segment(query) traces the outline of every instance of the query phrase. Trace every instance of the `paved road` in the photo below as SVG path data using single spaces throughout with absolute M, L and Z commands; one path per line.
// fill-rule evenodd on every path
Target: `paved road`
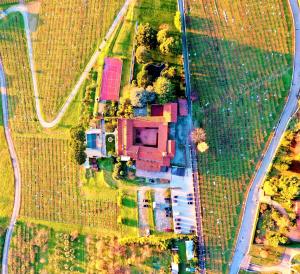
M 243 214 L 243 220 L 240 228 L 235 251 L 230 268 L 230 273 L 234 274 L 238 273 L 242 261 L 249 249 L 251 244 L 253 232 L 255 228 L 256 220 L 259 204 L 259 189 L 264 180 L 270 166 L 275 155 L 284 133 L 292 116 L 298 108 L 298 100 L 297 96 L 300 88 L 300 32 L 300 19 L 299 8 L 296 0 L 289 0 L 291 6 L 295 25 L 295 45 L 294 68 L 292 84 L 288 100 L 286 104 L 276 128 L 272 139 L 261 162 L 260 166 L 255 176 L 250 190 L 248 196 Z
M 89 72 L 97 60 L 102 50 L 118 25 L 123 18 L 132 0 L 127 0 L 124 4 L 110 28 L 107 33 L 103 41 L 91 58 L 75 86 L 68 97 L 65 103 L 54 120 L 50 122 L 45 121 L 43 118 L 40 104 L 38 88 L 34 62 L 28 15 L 26 6 L 22 5 L 23 1 L 20 0 L 20 5 L 12 6 L 0 14 L 0 20 L 4 19 L 8 14 L 19 12 L 23 15 L 29 60 L 33 84 L 35 102 L 37 115 L 40 123 L 44 128 L 51 128 L 57 125 L 64 115 L 73 99 L 74 99 L 80 87 L 88 75 Z M 13 143 L 11 133 L 10 134 L 7 94 L 6 84 L 4 70 L 1 59 L 0 60 L 0 81 L 2 105 L 3 119 L 6 140 L 7 142 L 14 172 L 15 188 L 14 207 L 9 226 L 6 233 L 2 261 L 2 274 L 8 274 L 8 256 L 11 239 L 15 223 L 16 223 L 19 214 L 21 199 L 21 177 L 19 164 Z
M 205 260 L 206 260 L 202 224 L 202 211 L 200 198 L 199 179 L 199 174 L 197 160 L 197 152 L 195 146 L 191 140 L 189 140 L 190 154 L 190 160 L 193 173 L 194 195 L 195 203 L 197 242 L 199 266 L 201 270 L 201 274 L 206 272 L 206 267 Z M 178 7 L 181 14 L 182 32 L 183 55 L 184 59 L 184 66 L 186 86 L 186 95 L 188 100 L 189 112 L 189 131 L 191 132 L 193 128 L 192 123 L 192 111 L 191 90 L 190 75 L 188 46 L 187 41 L 186 28 L 185 7 L 184 0 L 178 0 Z

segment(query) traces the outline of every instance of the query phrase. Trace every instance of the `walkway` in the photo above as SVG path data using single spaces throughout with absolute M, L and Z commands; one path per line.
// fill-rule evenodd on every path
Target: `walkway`
M 288 99 L 274 133 L 273 138 L 270 143 L 262 160 L 252 183 L 245 206 L 243 214 L 243 220 L 239 231 L 238 240 L 237 238 L 235 253 L 230 268 L 230 273 L 234 274 L 238 273 L 242 261 L 244 257 L 248 252 L 252 241 L 252 236 L 255 228 L 257 215 L 259 208 L 259 189 L 264 180 L 270 166 L 286 129 L 291 118 L 298 108 L 298 95 L 300 87 L 300 19 L 299 9 L 297 0 L 289 0 L 294 19 L 295 31 L 294 67 L 292 85 Z
M 4 19 L 7 16 L 12 13 L 20 12 L 23 16 L 25 31 L 27 42 L 28 53 L 33 85 L 36 110 L 39 121 L 43 128 L 51 128 L 57 125 L 64 115 L 72 101 L 75 97 L 84 81 L 88 75 L 89 72 L 97 60 L 102 50 L 120 22 L 123 18 L 132 0 L 127 0 L 124 4 L 107 33 L 99 48 L 94 53 L 79 79 L 63 106 L 54 120 L 50 122 L 45 121 L 42 115 L 40 104 L 38 88 L 33 55 L 32 44 L 30 35 L 29 20 L 26 6 L 20 0 L 20 5 L 13 6 L 0 13 L 0 20 Z M 9 226 L 6 233 L 2 259 L 2 274 L 8 274 L 8 256 L 12 233 L 19 214 L 21 198 L 21 178 L 20 169 L 9 126 L 9 119 L 7 95 L 7 91 L 4 70 L 1 59 L 0 62 L 0 83 L 2 104 L 4 131 L 14 171 L 15 188 L 14 207 Z

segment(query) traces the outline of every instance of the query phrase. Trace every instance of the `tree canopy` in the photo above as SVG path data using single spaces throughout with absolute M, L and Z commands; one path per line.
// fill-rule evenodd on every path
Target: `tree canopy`
M 138 27 L 136 37 L 136 41 L 138 46 L 144 46 L 148 49 L 154 49 L 157 45 L 157 38 L 156 40 L 157 31 L 148 23 L 144 23 L 146 24 L 140 24 Z
M 136 51 L 136 54 L 135 54 L 137 62 L 140 64 L 144 64 L 149 62 L 150 61 L 152 56 L 151 57 L 151 53 L 149 49 L 148 49 L 144 46 L 139 46 Z
M 154 91 L 157 93 L 158 97 L 158 101 L 160 104 L 164 104 L 168 102 L 172 101 L 176 99 L 175 92 L 175 86 L 168 78 L 164 77 L 159 77 L 155 82 L 153 85 Z

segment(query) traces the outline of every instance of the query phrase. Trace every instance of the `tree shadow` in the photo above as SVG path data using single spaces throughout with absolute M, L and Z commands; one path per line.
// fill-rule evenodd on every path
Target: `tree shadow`
M 133 227 L 137 227 L 138 225 L 138 224 L 137 220 L 129 218 L 125 217 L 127 218 L 123 218 L 123 224 L 129 226 Z
M 126 195 L 122 200 L 122 205 L 123 205 L 129 208 L 136 208 L 137 206 L 137 204 L 135 200 L 127 197 Z

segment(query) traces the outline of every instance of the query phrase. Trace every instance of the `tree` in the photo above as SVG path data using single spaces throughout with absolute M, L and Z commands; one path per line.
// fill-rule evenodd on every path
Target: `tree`
M 275 247 L 276 247 L 281 243 L 283 244 L 287 242 L 288 238 L 282 235 L 278 232 L 274 231 L 267 231 L 266 234 L 266 240 L 267 240 L 269 245 Z
M 199 143 L 207 141 L 206 140 L 206 133 L 204 129 L 202 128 L 196 128 L 192 131 L 191 136 L 192 141 L 196 144 Z
M 176 67 L 172 66 L 170 67 L 165 69 L 161 72 L 161 76 L 165 77 L 169 79 L 174 79 L 177 75 L 177 71 Z
M 164 104 L 167 103 L 176 99 L 175 92 L 175 86 L 170 80 L 165 77 L 158 77 L 154 84 L 153 85 L 154 90 L 158 96 L 158 101 L 160 104 Z
M 202 153 L 206 152 L 209 148 L 208 144 L 206 142 L 202 142 L 198 144 L 197 147 L 198 151 Z
M 155 99 L 155 93 L 153 92 L 151 92 L 142 88 L 138 88 L 134 87 L 131 90 L 130 94 L 130 98 L 132 106 L 137 107 L 145 107 L 148 102 L 150 103 L 154 101 Z
M 85 147 L 83 143 L 79 141 L 72 141 L 71 146 L 71 153 L 73 161 L 78 164 L 81 165 L 84 163 L 85 163 L 87 156 L 85 152 Z
M 266 195 L 273 196 L 277 193 L 278 189 L 276 185 L 275 186 L 274 181 L 270 180 L 267 180 L 264 182 L 263 189 Z
M 157 33 L 157 40 L 159 44 L 163 43 L 169 36 L 169 32 L 167 28 L 165 28 L 161 30 Z
M 148 72 L 149 71 L 145 69 L 145 66 L 143 66 L 141 71 L 137 74 L 137 83 L 139 87 L 147 88 L 146 87 L 151 84 L 151 78 Z
M 181 15 L 179 11 L 177 11 L 174 17 L 174 24 L 177 30 L 180 32 L 182 31 L 181 19 Z
M 73 140 L 75 140 L 83 142 L 85 141 L 85 131 L 83 126 L 81 125 L 77 125 L 79 126 L 72 127 L 70 130 L 70 135 Z
M 159 48 L 162 54 L 167 55 L 172 53 L 173 54 L 179 54 L 181 53 L 181 49 L 182 45 L 181 46 L 181 41 L 177 36 L 176 38 L 172 37 L 169 37 L 163 41 L 160 45 Z
M 136 41 L 138 46 L 144 46 L 148 49 L 153 49 L 155 48 L 157 44 L 156 39 L 157 31 L 153 28 L 151 27 L 149 23 L 145 23 L 147 24 L 140 24 L 138 27 L 136 37 Z
M 135 55 L 136 57 L 137 63 L 142 64 L 148 63 L 151 59 L 152 58 L 151 53 L 145 46 L 139 46 L 136 51 Z

